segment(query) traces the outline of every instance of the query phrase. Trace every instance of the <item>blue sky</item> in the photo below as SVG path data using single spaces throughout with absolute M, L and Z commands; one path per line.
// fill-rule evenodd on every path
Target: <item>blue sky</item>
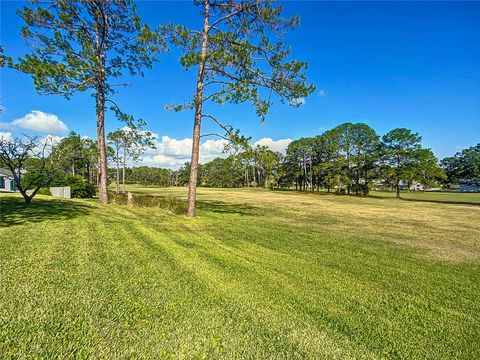
M 315 135 L 344 122 L 366 122 L 381 135 L 396 127 L 406 127 L 422 134 L 424 146 L 431 148 L 441 158 L 453 154 L 460 149 L 480 142 L 480 29 L 480 2 L 341 2 L 285 1 L 285 13 L 301 15 L 301 27 L 286 37 L 293 49 L 293 58 L 308 61 L 308 78 L 316 84 L 317 92 L 310 96 L 301 108 L 293 108 L 279 103 L 275 105 L 265 123 L 261 124 L 250 105 L 229 105 L 211 109 L 226 123 L 230 123 L 255 140 L 280 148 L 289 141 L 274 141 Z M 196 80 L 196 70 L 184 71 L 177 62 L 177 52 L 163 54 L 160 62 L 142 78 L 133 78 L 132 87 L 121 89 L 116 98 L 125 111 L 148 120 L 148 129 L 157 134 L 160 149 L 148 153 L 144 163 L 175 167 L 188 158 L 193 112 L 165 113 L 164 104 L 186 101 L 193 93 Z M 2 115 L 3 131 L 15 133 L 26 130 L 10 124 L 15 120 L 23 118 L 33 110 L 54 114 L 71 130 L 95 138 L 95 119 L 93 98 L 88 94 L 76 95 L 69 101 L 57 96 L 40 96 L 35 93 L 30 76 L 3 69 L 1 88 L 2 106 L 6 109 Z M 137 3 L 142 19 L 153 25 L 171 21 L 197 27 L 202 25 L 198 10 L 190 1 L 143 1 Z M 1 1 L 1 41 L 6 53 L 15 56 L 24 54 L 28 49 L 18 33 L 22 23 L 15 12 L 22 2 Z M 213 140 L 202 147 L 205 161 L 221 152 L 221 143 Z M 115 130 L 122 125 L 108 115 L 107 130 Z M 55 135 L 62 136 L 66 132 L 58 127 Z

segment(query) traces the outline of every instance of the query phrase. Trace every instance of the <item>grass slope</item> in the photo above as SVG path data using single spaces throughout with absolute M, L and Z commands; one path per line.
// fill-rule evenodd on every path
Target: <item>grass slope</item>
M 432 203 L 248 190 L 199 189 L 199 218 L 190 219 L 157 209 L 99 205 L 94 201 L 66 201 L 37 197 L 31 207 L 25 210 L 18 197 L 1 195 L 2 227 L 0 231 L 0 351 L 1 357 L 186 358 L 419 358 L 480 358 L 480 207 Z M 185 196 L 185 189 L 135 188 L 134 191 Z

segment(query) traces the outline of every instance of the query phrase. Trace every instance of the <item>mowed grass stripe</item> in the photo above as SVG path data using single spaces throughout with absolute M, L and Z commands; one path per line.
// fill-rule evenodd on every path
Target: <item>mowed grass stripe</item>
M 335 356 L 348 357 L 353 355 L 337 345 L 342 342 L 341 336 L 336 336 L 335 342 L 328 338 L 324 333 L 313 327 L 308 331 L 309 326 L 303 320 L 292 317 L 293 313 L 285 314 L 285 308 L 276 309 L 277 305 L 275 300 L 279 295 L 279 287 L 272 283 L 271 279 L 265 279 L 263 268 L 252 269 L 231 257 L 230 251 L 225 252 L 226 256 L 214 256 L 204 247 L 192 249 L 179 244 L 176 239 L 166 244 L 161 241 L 153 241 L 170 253 L 183 268 L 190 269 L 195 276 L 197 281 L 209 288 L 205 293 L 211 294 L 223 303 L 227 301 L 229 309 L 235 308 L 241 313 L 250 315 L 248 319 L 237 320 L 238 323 L 253 324 L 247 333 L 254 332 L 250 340 L 252 344 L 246 346 L 248 352 L 236 354 L 243 355 L 249 352 L 261 349 L 265 344 L 270 346 L 261 354 L 266 355 L 273 351 L 279 352 L 278 355 L 287 356 L 299 355 L 299 349 L 303 348 L 305 358 L 307 353 L 313 358 L 317 356 Z M 146 231 L 145 238 L 156 239 L 156 232 L 152 230 Z M 209 241 L 221 244 L 204 236 L 201 240 L 204 244 Z M 186 241 L 184 233 L 177 233 L 182 238 L 181 242 Z M 275 341 L 275 350 L 271 348 L 271 340 Z M 343 339 L 344 347 L 348 349 L 348 343 Z M 280 352 L 286 348 L 293 348 L 289 351 Z M 228 324 L 233 319 L 224 319 Z M 232 268 L 232 272 L 227 271 Z

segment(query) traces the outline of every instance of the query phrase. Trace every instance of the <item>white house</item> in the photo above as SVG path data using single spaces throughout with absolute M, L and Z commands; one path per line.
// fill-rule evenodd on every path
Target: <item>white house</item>
M 15 182 L 12 174 L 11 171 L 4 169 L 0 169 L 0 192 L 15 192 L 16 190 Z

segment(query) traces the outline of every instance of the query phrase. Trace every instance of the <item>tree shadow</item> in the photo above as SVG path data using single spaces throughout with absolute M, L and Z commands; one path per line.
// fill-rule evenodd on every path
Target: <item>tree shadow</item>
M 59 200 L 53 199 L 46 200 L 39 198 L 33 198 L 31 205 L 25 205 L 23 199 L 19 197 L 10 196 L 0 197 L 0 223 L 1 227 L 7 227 L 29 223 L 34 223 L 49 220 L 68 220 L 79 216 L 88 214 L 91 208 L 91 206 L 77 202 L 66 200 Z
M 197 209 L 203 211 L 224 214 L 234 214 L 246 216 L 252 216 L 256 215 L 255 211 L 257 208 L 253 206 L 245 204 L 235 204 L 218 201 L 213 201 L 201 200 L 197 202 Z
M 449 200 L 424 199 L 407 198 L 403 197 L 398 198 L 386 196 L 376 195 L 370 195 L 367 197 L 371 198 L 380 199 L 389 199 L 406 201 L 415 202 L 420 202 L 431 203 L 444 204 L 463 205 L 467 205 L 480 206 L 480 203 L 476 202 L 463 201 Z
M 289 189 L 285 190 L 281 189 L 276 189 L 273 191 L 280 192 L 295 192 L 299 194 L 303 194 L 324 195 L 330 195 L 340 197 L 368 198 L 372 199 L 393 200 L 398 200 L 414 202 L 436 203 L 440 204 L 467 205 L 480 206 L 479 202 L 462 201 L 452 200 L 445 199 L 445 200 L 428 199 L 408 198 L 403 197 L 397 198 L 394 196 L 387 196 L 368 194 L 369 195 L 353 194 L 338 194 L 334 192 L 320 191 L 313 191 L 315 192 L 307 191 L 301 191 Z
M 480 206 L 479 202 L 459 201 L 442 200 L 426 199 L 420 199 L 402 198 L 401 196 L 400 200 L 406 201 L 421 202 L 425 202 L 443 204 L 463 205 L 467 205 Z

